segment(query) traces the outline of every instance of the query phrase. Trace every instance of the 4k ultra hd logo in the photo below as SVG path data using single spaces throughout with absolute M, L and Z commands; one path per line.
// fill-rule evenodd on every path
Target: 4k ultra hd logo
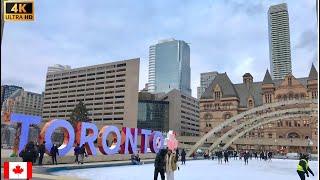
M 4 20 L 7 21 L 34 21 L 34 2 L 31 0 L 23 1 L 25 0 L 5 0 L 4 3 Z

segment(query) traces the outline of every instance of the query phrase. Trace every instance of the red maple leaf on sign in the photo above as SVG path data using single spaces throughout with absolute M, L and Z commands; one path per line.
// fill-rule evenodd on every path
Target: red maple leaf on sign
M 12 171 L 16 174 L 20 174 L 24 171 L 23 170 L 18 164 Z

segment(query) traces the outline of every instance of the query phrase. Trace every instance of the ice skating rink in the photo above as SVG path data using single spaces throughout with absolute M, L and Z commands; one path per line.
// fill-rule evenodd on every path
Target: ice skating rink
M 298 160 L 287 160 L 273 159 L 272 162 L 256 160 L 255 159 L 249 160 L 249 165 L 244 165 L 244 161 L 230 159 L 228 164 L 218 164 L 217 160 L 201 160 L 187 161 L 185 165 L 180 165 L 181 162 L 179 161 L 180 170 L 175 171 L 175 180 L 200 180 L 204 179 L 221 180 L 298 180 L 299 178 L 296 172 Z M 144 165 L 136 165 L 112 167 L 96 168 L 83 169 L 60 171 L 53 173 L 56 175 L 63 175 L 74 176 L 86 179 L 99 180 L 153 180 L 154 164 L 146 164 Z M 315 174 L 314 178 L 310 173 L 310 178 L 306 179 L 317 179 L 318 172 L 317 167 L 318 161 L 312 161 L 308 163 Z M 159 174 L 158 179 L 161 179 Z

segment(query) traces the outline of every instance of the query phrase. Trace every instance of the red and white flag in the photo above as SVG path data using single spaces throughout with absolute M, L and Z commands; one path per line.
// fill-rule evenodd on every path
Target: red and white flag
M 30 162 L 4 162 L 4 179 L 28 179 L 32 178 L 32 163 Z

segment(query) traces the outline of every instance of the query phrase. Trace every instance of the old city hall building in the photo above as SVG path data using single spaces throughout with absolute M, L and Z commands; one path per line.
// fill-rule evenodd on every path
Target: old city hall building
M 233 84 L 226 73 L 219 73 L 202 95 L 200 99 L 200 134 L 203 135 L 207 133 L 212 129 L 231 117 L 248 110 L 269 103 L 299 99 L 318 99 L 318 81 L 318 73 L 313 64 L 308 77 L 298 78 L 291 74 L 287 75 L 284 79 L 276 80 L 272 80 L 268 70 L 266 72 L 262 82 L 253 82 L 253 78 L 251 74 L 247 73 L 243 75 L 243 82 L 238 84 Z M 318 138 L 317 129 L 317 117 L 313 116 L 308 116 L 306 117 L 291 119 L 285 119 L 266 124 L 245 134 L 242 138 L 261 139 L 287 139 L 293 141 L 298 139 L 302 141 L 309 139 L 316 143 Z M 288 147 L 288 152 L 300 152 L 305 151 L 307 147 L 293 146 L 295 147 Z M 257 146 L 247 146 L 247 148 L 253 149 L 262 148 Z M 280 146 L 274 146 L 273 150 L 279 150 Z M 317 151 L 317 147 L 313 146 L 313 151 Z M 221 136 L 224 132 L 217 135 Z

